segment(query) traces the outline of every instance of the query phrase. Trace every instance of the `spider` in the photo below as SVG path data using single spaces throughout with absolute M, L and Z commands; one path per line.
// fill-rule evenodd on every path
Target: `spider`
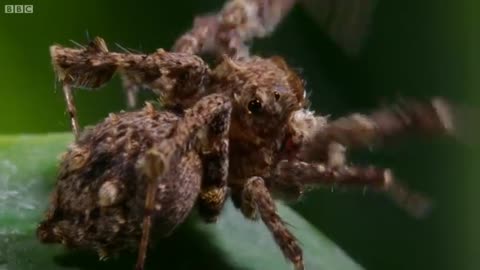
M 326 118 L 309 111 L 303 81 L 280 56 L 267 58 L 249 55 L 246 41 L 269 34 L 292 7 L 295 1 L 236 0 L 228 2 L 218 14 L 202 17 L 196 20 L 192 29 L 178 39 L 171 52 L 160 49 L 151 54 L 109 51 L 103 39 L 97 37 L 87 47 L 69 48 L 57 45 L 51 47 L 53 66 L 62 84 L 76 140 L 62 157 L 57 181 L 45 219 L 38 225 L 37 236 L 44 243 L 61 243 L 69 247 L 94 249 L 102 260 L 121 250 L 138 248 L 136 269 L 143 269 L 151 232 L 167 236 L 196 208 L 205 222 L 216 222 L 228 197 L 247 219 L 262 219 L 286 258 L 299 270 L 304 268 L 301 248 L 285 222 L 277 213 L 274 198 L 283 197 L 298 199 L 307 188 L 319 186 L 353 186 L 370 187 L 390 195 L 401 207 L 418 216 L 427 211 L 428 203 L 423 197 L 398 183 L 389 169 L 351 165 L 346 162 L 346 147 L 366 147 L 406 131 L 419 131 L 433 134 L 454 132 L 449 103 L 439 97 L 426 102 L 411 100 L 392 107 L 380 109 L 369 114 L 354 114 L 330 121 Z M 143 109 L 112 114 L 96 125 L 80 132 L 71 87 L 96 89 L 108 82 L 116 72 L 122 77 L 130 107 L 136 107 L 136 94 L 140 88 L 148 88 L 159 96 L 161 107 L 146 103 Z M 218 62 L 211 67 L 199 56 L 206 52 L 213 52 Z

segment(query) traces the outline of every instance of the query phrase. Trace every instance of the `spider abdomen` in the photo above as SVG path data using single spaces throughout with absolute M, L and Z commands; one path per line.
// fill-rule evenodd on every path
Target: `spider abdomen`
M 44 220 L 40 224 L 37 231 L 38 236 L 43 242 L 60 243 L 70 247 L 79 248 L 96 249 L 102 257 L 121 249 L 137 247 L 142 233 L 142 220 L 145 214 L 145 197 L 148 181 L 143 172 L 142 167 L 146 153 L 157 143 L 174 135 L 179 116 L 165 112 L 157 112 L 149 105 L 145 110 L 112 115 L 94 127 L 86 130 L 62 157 L 56 188 L 53 193 L 51 205 Z M 167 234 L 183 221 L 190 212 L 199 194 L 202 169 L 200 158 L 193 150 L 183 155 L 178 165 L 172 167 L 158 182 L 154 208 L 152 213 L 154 230 L 160 234 Z

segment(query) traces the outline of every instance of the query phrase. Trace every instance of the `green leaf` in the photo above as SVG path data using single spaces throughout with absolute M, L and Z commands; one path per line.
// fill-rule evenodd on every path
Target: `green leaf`
M 136 253 L 127 253 L 104 262 L 98 261 L 96 254 L 86 251 L 67 250 L 60 245 L 45 245 L 38 242 L 35 235 L 36 225 L 48 203 L 48 196 L 55 182 L 55 174 L 58 157 L 73 138 L 67 134 L 50 134 L 44 135 L 0 136 L 0 270 L 53 269 L 133 269 Z M 246 220 L 229 202 L 217 224 L 203 224 L 193 214 L 190 219 L 169 237 L 160 240 L 148 254 L 146 269 L 292 269 L 291 265 L 283 257 L 268 231 L 262 223 Z M 291 225 L 291 229 L 301 242 L 307 269 L 316 269 L 331 270 L 335 269 L 352 270 L 361 268 L 340 249 L 300 216 L 288 207 L 279 202 L 279 213 Z

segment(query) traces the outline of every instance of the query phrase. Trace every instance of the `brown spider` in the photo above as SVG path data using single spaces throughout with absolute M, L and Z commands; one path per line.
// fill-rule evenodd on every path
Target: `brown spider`
M 86 47 L 75 49 L 52 45 L 51 53 L 56 74 L 62 82 L 76 140 L 62 157 L 57 184 L 52 196 L 51 204 L 36 233 L 42 242 L 61 243 L 69 247 L 95 249 L 102 259 L 124 248 L 139 248 L 136 269 L 143 269 L 151 228 L 162 235 L 168 235 L 196 206 L 205 222 L 215 222 L 228 196 L 248 219 L 261 218 L 284 254 L 294 265 L 296 270 L 304 269 L 301 248 L 277 212 L 272 194 L 299 198 L 306 187 L 322 185 L 368 186 L 385 192 L 414 215 L 422 215 L 428 206 L 422 197 L 409 191 L 396 182 L 389 169 L 347 165 L 345 161 L 346 147 L 365 147 L 405 131 L 415 130 L 436 133 L 450 133 L 453 129 L 448 103 L 438 98 L 425 103 L 410 101 L 390 109 L 382 109 L 368 115 L 356 114 L 331 121 L 308 110 L 303 82 L 280 57 L 265 58 L 249 55 L 244 42 L 269 33 L 293 5 L 294 1 L 237 0 L 229 2 L 218 15 L 197 19 L 192 30 L 178 40 L 172 53 L 159 49 L 154 54 L 121 53 L 109 52 L 104 41 L 98 37 Z M 130 106 L 135 106 L 135 95 L 140 87 L 148 88 L 160 96 L 164 108 L 158 109 L 148 102 L 143 110 L 111 114 L 104 121 L 79 133 L 71 87 L 98 88 L 110 80 L 114 73 L 121 74 Z M 197 54 L 208 51 L 222 56 L 212 70 Z

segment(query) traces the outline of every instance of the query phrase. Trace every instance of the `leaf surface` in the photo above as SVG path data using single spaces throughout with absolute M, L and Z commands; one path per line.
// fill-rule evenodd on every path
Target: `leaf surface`
M 0 270 L 55 269 L 134 269 L 136 253 L 125 253 L 106 261 L 99 261 L 94 252 L 68 250 L 59 245 L 47 245 L 39 243 L 35 235 L 36 226 L 48 204 L 49 193 L 52 189 L 55 182 L 56 168 L 60 154 L 65 150 L 72 138 L 69 134 L 60 133 L 56 134 L 7 136 L 0 136 Z M 169 237 L 160 240 L 148 254 L 146 269 L 276 269 L 292 269 L 291 265 L 282 255 L 267 229 L 262 223 L 247 220 L 228 202 L 217 224 L 206 224 L 197 219 L 195 214 Z M 342 250 L 298 214 L 286 205 L 279 203 L 279 212 L 289 225 L 301 244 L 306 262 L 306 269 L 333 270 L 357 270 L 362 268 L 345 254 Z

